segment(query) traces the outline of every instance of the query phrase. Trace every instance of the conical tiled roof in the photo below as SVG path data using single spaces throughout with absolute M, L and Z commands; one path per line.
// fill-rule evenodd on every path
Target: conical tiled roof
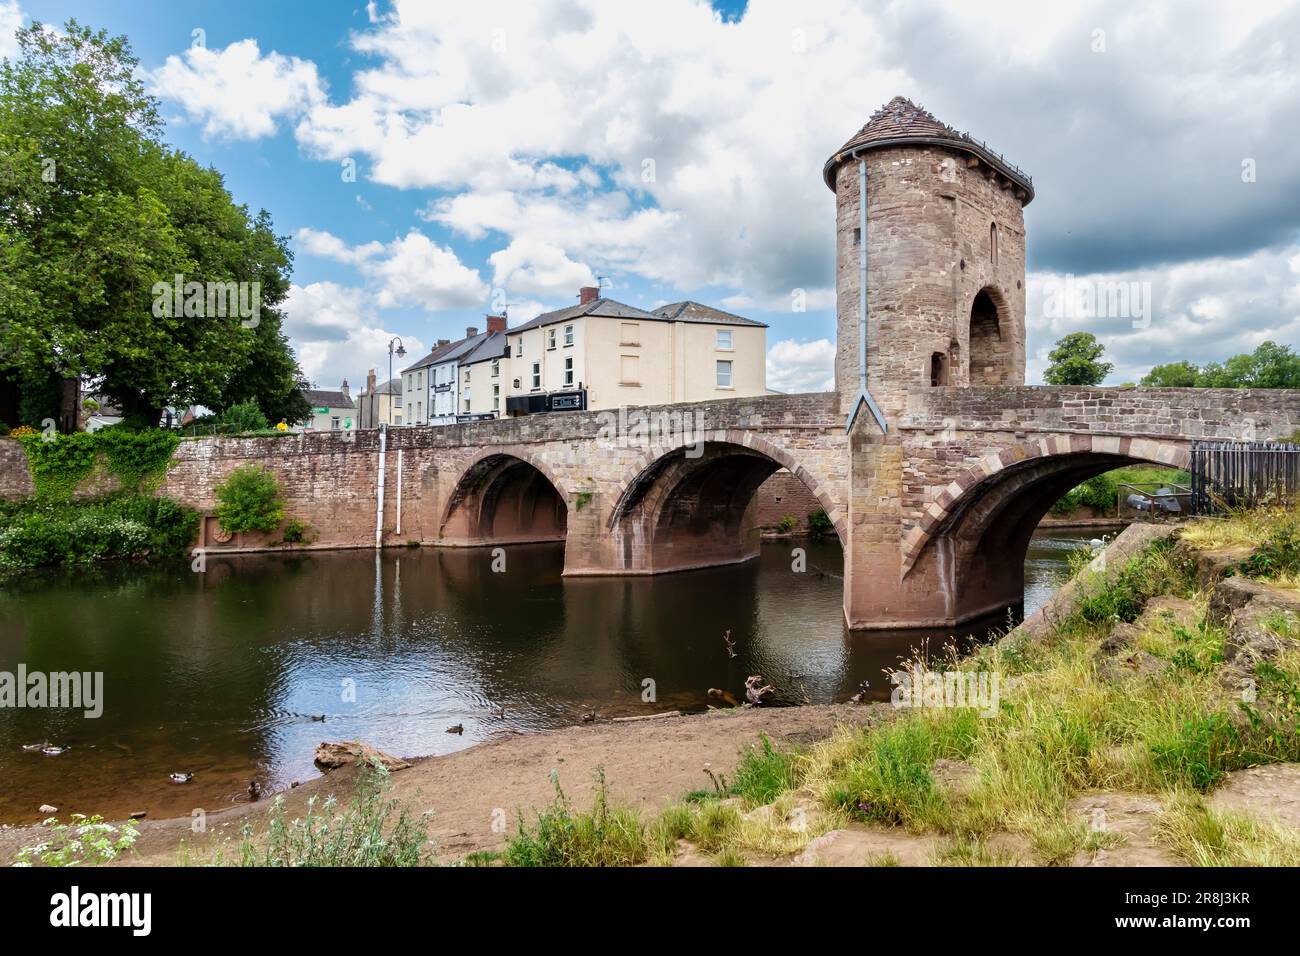
M 869 121 L 828 160 L 824 168 L 824 178 L 828 186 L 834 191 L 835 169 L 855 153 L 875 148 L 911 144 L 939 145 L 976 156 L 1017 184 L 1025 192 L 1024 205 L 1033 199 L 1032 179 L 985 144 L 939 121 L 931 113 L 902 96 L 896 96 L 872 115 Z

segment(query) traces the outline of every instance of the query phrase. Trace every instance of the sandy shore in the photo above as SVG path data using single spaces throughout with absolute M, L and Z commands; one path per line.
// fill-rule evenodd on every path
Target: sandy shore
M 416 812 L 429 813 L 429 832 L 436 845 L 436 859 L 450 862 L 476 850 L 500 848 L 515 825 L 517 811 L 543 806 L 554 797 L 550 774 L 554 768 L 567 795 L 580 807 L 590 804 L 594 774 L 603 767 L 611 796 L 650 813 L 694 790 L 711 786 L 705 768 L 730 777 L 742 752 L 766 732 L 778 745 L 804 745 L 826 736 L 839 724 L 859 725 L 884 718 L 894 710 L 886 704 L 858 705 L 845 704 L 763 709 L 739 709 L 624 723 L 602 722 L 494 740 L 449 755 L 422 759 L 392 776 L 394 796 Z M 228 861 L 246 821 L 258 826 L 272 804 L 269 799 L 207 815 L 206 832 L 194 833 L 190 817 L 142 822 L 135 852 L 120 861 L 122 865 L 174 865 L 183 859 L 199 863 L 223 850 Z M 288 815 L 299 814 L 309 797 L 336 794 L 342 802 L 350 796 L 355 771 L 344 768 L 285 793 Z M 0 829 L 0 859 L 10 861 L 19 848 L 42 841 L 44 831 L 36 826 Z

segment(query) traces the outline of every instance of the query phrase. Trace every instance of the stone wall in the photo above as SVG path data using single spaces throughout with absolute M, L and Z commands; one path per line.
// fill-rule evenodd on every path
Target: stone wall
M 791 516 L 796 519 L 795 531 L 807 531 L 808 515 L 822 507 L 817 499 L 799 479 L 784 468 L 775 473 L 762 484 L 755 495 L 756 522 L 762 529 L 776 529 L 784 517 Z
M 1025 237 L 1022 206 L 1014 191 L 990 176 L 988 166 L 969 166 L 966 157 L 939 147 L 909 146 L 873 150 L 865 154 L 868 171 L 868 370 L 870 391 L 889 421 L 904 408 L 909 391 L 931 385 L 931 357 L 937 352 L 946 358 L 950 385 L 971 383 L 971 311 L 978 293 L 988 290 L 998 310 L 998 334 L 974 359 L 981 368 L 996 365 L 991 381 L 1011 385 L 1024 384 Z M 857 232 L 860 227 L 858 163 L 846 161 L 836 171 L 837 235 L 837 323 L 836 384 L 842 396 L 841 413 L 848 415 L 858 391 L 860 280 Z M 990 257 L 990 225 L 998 229 L 996 262 Z

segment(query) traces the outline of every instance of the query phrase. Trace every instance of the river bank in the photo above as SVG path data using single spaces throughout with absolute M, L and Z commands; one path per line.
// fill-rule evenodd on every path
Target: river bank
M 1253 516 L 1176 528 L 1139 526 L 1116 541 L 1055 599 L 1006 637 L 954 666 L 956 674 L 998 674 L 999 694 L 984 708 L 874 704 L 731 710 L 626 723 L 603 722 L 490 741 L 392 773 L 390 796 L 424 820 L 430 840 L 425 862 L 543 858 L 574 865 L 608 863 L 797 865 L 1064 864 L 1079 865 L 1300 864 L 1300 765 L 1293 703 L 1300 691 L 1300 600 L 1294 516 Z M 143 823 L 137 850 L 121 862 L 139 864 L 235 860 L 244 824 L 265 833 L 268 805 L 264 802 L 207 815 L 207 831 L 195 835 L 190 818 Z M 345 803 L 356 777 L 346 768 L 290 791 L 283 812 L 290 817 L 306 812 L 308 798 L 334 794 Z M 0 854 L 40 837 L 41 828 L 0 831 Z M 553 846 L 556 832 L 605 836 Z M 594 824 L 592 814 L 616 814 L 618 829 Z M 927 666 L 954 672 L 953 662 L 929 661 Z M 551 771 L 567 796 L 557 804 Z M 601 794 L 594 790 L 598 773 L 608 784 Z

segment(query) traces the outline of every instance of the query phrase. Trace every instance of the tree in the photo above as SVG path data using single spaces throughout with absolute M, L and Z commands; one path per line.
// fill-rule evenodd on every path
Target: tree
M 254 218 L 231 198 L 219 173 L 164 145 L 156 101 L 144 91 L 128 41 L 69 22 L 59 34 L 36 22 L 18 34 L 20 55 L 0 68 L 0 269 L 0 368 L 24 380 L 53 375 L 85 379 L 120 406 L 128 420 L 154 426 L 165 405 L 203 403 L 219 409 L 249 397 L 267 405 L 291 403 L 300 371 L 282 332 L 278 306 L 287 295 L 291 262 L 286 239 L 275 235 L 266 212 Z M 187 283 L 261 283 L 258 324 L 248 327 L 237 316 L 155 314 L 156 283 L 173 283 L 178 275 Z
M 1288 346 L 1280 346 L 1271 341 L 1265 341 L 1254 352 L 1234 355 L 1222 363 L 1209 363 L 1202 368 L 1186 360 L 1154 367 L 1140 382 L 1144 386 L 1243 388 L 1267 389 L 1278 388 L 1300 389 L 1300 357 Z
M 1150 387 L 1194 387 L 1201 370 L 1194 364 L 1185 360 L 1177 362 L 1153 367 L 1149 373 L 1141 379 L 1140 385 Z
M 1113 369 L 1113 364 L 1100 361 L 1105 350 L 1092 333 L 1079 332 L 1069 334 L 1059 340 L 1049 356 L 1050 364 L 1044 374 L 1045 381 L 1053 385 L 1099 385 Z

